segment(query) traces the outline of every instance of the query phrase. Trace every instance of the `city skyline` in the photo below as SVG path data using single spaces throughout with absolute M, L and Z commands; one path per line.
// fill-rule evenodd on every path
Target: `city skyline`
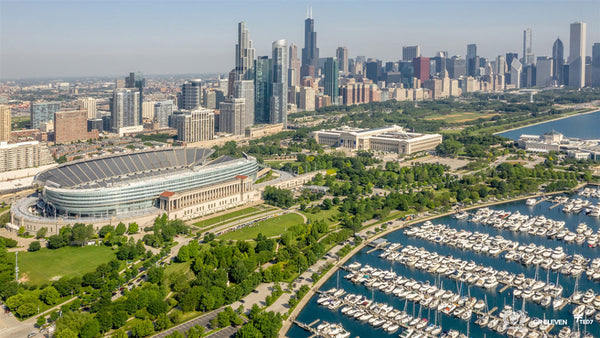
M 568 50 L 569 24 L 576 21 L 588 22 L 586 46 L 589 54 L 592 44 L 600 40 L 600 8 L 597 1 L 535 1 L 519 2 L 519 12 L 505 3 L 495 2 L 482 4 L 472 1 L 452 2 L 436 1 L 433 6 L 402 1 L 396 2 L 378 1 L 366 3 L 333 1 L 313 4 L 302 2 L 281 3 L 268 1 L 251 2 L 233 2 L 234 6 L 224 6 L 220 3 L 206 2 L 194 3 L 182 2 L 174 6 L 159 2 L 122 1 L 116 9 L 115 3 L 102 1 L 89 3 L 67 2 L 32 3 L 1 0 L 0 79 L 93 76 L 110 76 L 134 69 L 142 70 L 148 74 L 225 73 L 235 67 L 235 55 L 232 50 L 237 40 L 236 24 L 245 20 L 258 56 L 270 54 L 270 44 L 282 38 L 304 47 L 304 21 L 307 16 L 307 5 L 311 6 L 321 57 L 334 57 L 338 46 L 347 46 L 351 58 L 362 55 L 388 61 L 401 59 L 403 46 L 420 45 L 422 56 L 433 56 L 438 51 L 446 50 L 451 55 L 466 55 L 467 44 L 477 43 L 478 55 L 492 59 L 507 52 L 522 52 L 522 30 L 532 28 L 533 55 L 552 56 L 552 42 L 560 36 Z M 531 11 L 544 5 L 544 17 L 530 15 Z M 494 18 L 482 18 L 481 13 L 494 13 Z M 26 16 L 36 20 L 20 20 Z M 419 15 L 398 15 L 407 12 Z

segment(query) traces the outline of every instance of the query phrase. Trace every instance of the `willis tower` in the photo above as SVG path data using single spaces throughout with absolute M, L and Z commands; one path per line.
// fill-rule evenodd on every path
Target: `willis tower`
M 317 47 L 317 34 L 314 30 L 314 21 L 312 17 L 312 8 L 310 8 L 307 17 L 305 21 L 305 46 L 302 50 L 302 60 L 301 73 L 302 77 L 310 76 L 314 78 L 318 72 L 319 64 L 319 50 Z

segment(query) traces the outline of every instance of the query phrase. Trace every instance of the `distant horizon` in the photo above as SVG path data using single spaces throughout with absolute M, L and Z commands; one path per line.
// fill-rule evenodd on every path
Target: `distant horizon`
M 434 56 L 437 51 L 448 51 L 450 56 L 457 55 L 466 56 L 466 44 L 477 43 L 478 54 L 491 60 L 508 52 L 516 52 L 522 57 L 522 31 L 529 27 L 533 32 L 533 51 L 536 56 L 551 56 L 552 45 L 558 36 L 564 43 L 566 60 L 569 52 L 569 24 L 578 21 L 587 22 L 586 54 L 590 57 L 592 44 L 600 41 L 600 2 L 596 0 L 542 0 L 478 2 L 474 0 L 414 2 L 407 1 L 324 1 L 313 4 L 299 1 L 176 1 L 172 2 L 150 1 L 101 1 L 83 2 L 66 0 L 41 2 L 36 1 L 0 0 L 0 81 L 72 78 L 123 77 L 131 70 L 159 76 L 195 74 L 227 74 L 234 66 L 234 50 L 237 39 L 237 22 L 245 21 L 258 56 L 271 54 L 270 47 L 272 41 L 283 39 L 296 44 L 300 50 L 304 47 L 304 23 L 307 7 L 311 5 L 321 57 L 334 56 L 337 46 L 347 46 L 351 59 L 360 55 L 388 62 L 401 59 L 403 46 L 420 44 L 422 56 Z M 545 15 L 531 15 L 540 12 L 541 6 Z

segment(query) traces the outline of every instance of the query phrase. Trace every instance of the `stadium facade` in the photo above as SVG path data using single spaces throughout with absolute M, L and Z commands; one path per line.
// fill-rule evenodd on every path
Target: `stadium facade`
M 111 222 L 133 219 L 139 222 L 141 216 L 155 216 L 165 212 L 172 218 L 189 219 L 259 200 L 261 195 L 253 190 L 252 185 L 258 170 L 257 160 L 253 157 L 235 158 L 224 156 L 214 159 L 208 159 L 213 151 L 209 149 L 191 148 L 173 148 L 115 155 L 70 163 L 44 171 L 35 177 L 34 184 L 39 190 L 38 198 L 26 198 L 13 205 L 11 221 L 13 226 L 25 226 L 27 230 L 33 231 L 45 225 L 55 225 L 49 228 L 51 234 L 63 224 L 79 222 L 101 226 Z

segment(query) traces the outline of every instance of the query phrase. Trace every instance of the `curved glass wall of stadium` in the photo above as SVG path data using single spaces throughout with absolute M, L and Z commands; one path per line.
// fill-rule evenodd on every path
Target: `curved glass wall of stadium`
M 238 175 L 243 175 L 256 178 L 258 164 L 254 158 L 248 159 L 233 159 L 216 164 L 210 164 L 206 166 L 191 168 L 181 171 L 164 175 L 159 175 L 145 179 L 139 179 L 131 181 L 126 181 L 113 187 L 91 188 L 58 188 L 46 185 L 43 191 L 43 200 L 46 205 L 46 211 L 51 214 L 76 215 L 90 217 L 108 217 L 119 214 L 147 209 L 154 207 L 160 194 L 166 191 L 179 192 L 219 183 L 233 179 Z

